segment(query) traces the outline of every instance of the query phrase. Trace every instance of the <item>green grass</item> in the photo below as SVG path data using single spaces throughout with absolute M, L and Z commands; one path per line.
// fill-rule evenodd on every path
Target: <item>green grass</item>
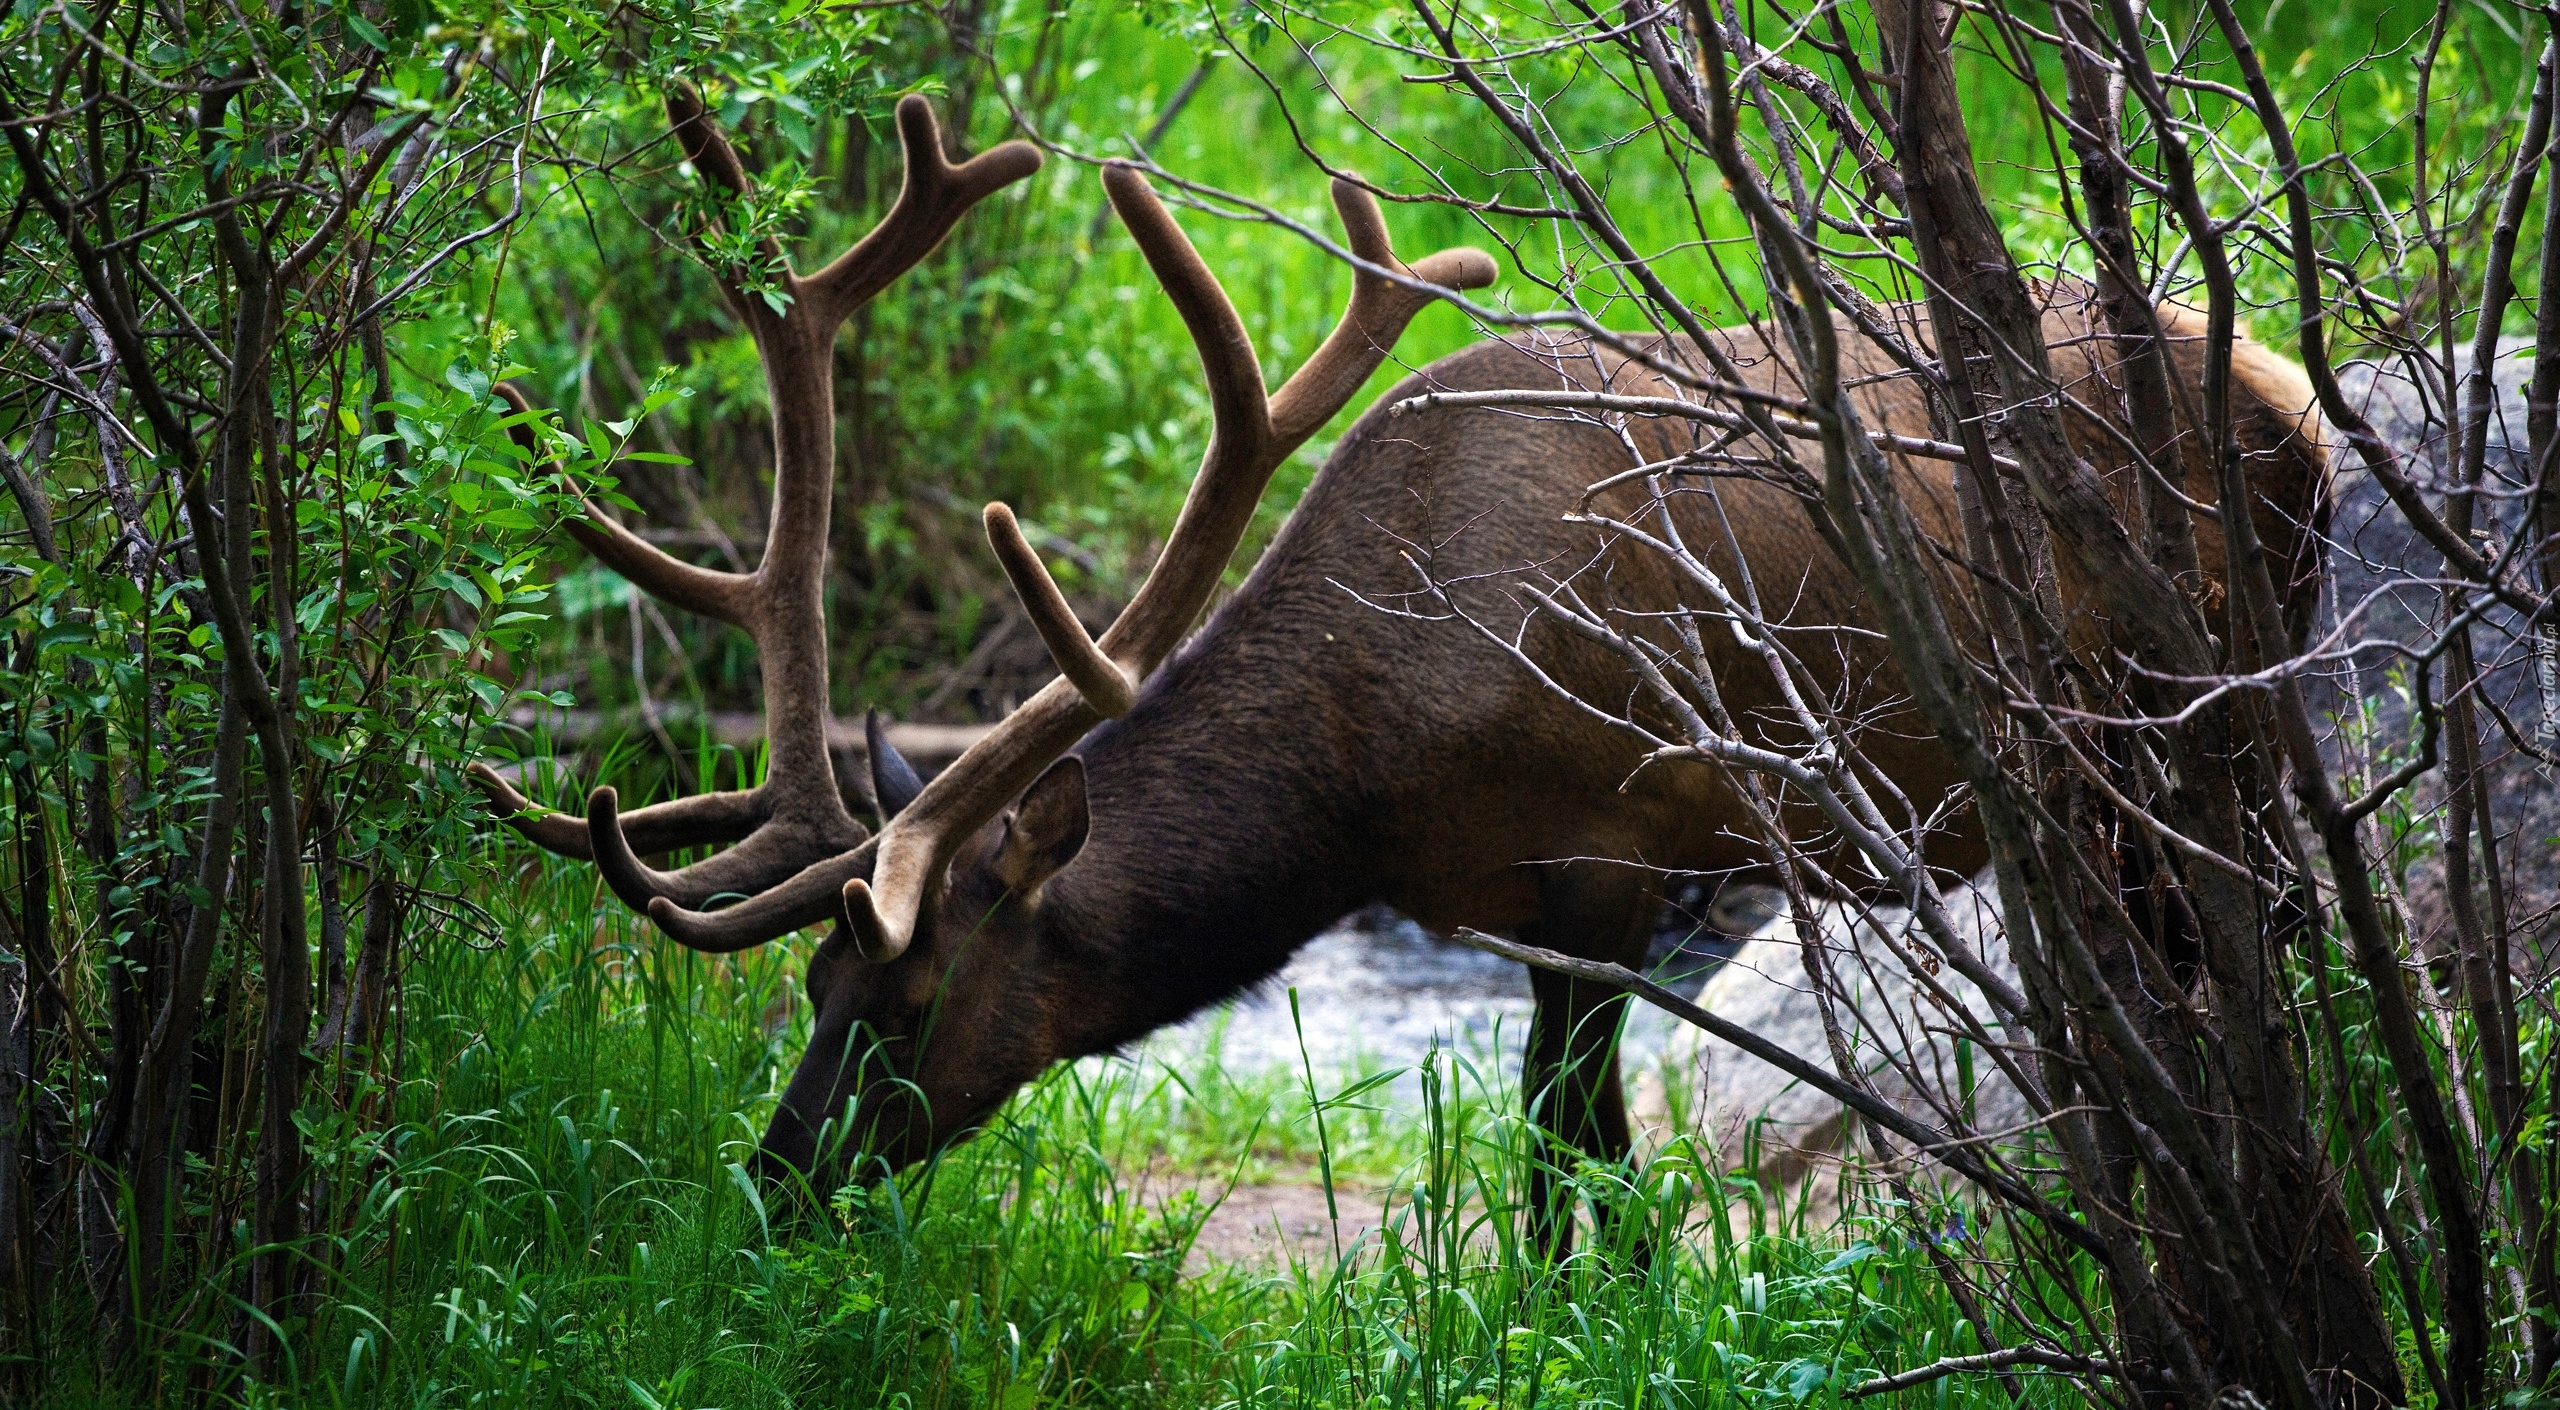
M 1604 1171 L 1584 1176 L 1663 1250 L 1640 1272 L 1617 1250 L 1546 1264 L 1519 1247 L 1508 1212 L 1526 1166 L 1505 1074 L 1436 1054 L 1418 1076 L 1423 1101 L 1385 1105 L 1352 1074 L 1229 1074 L 1215 1065 L 1093 1060 L 1058 1071 L 1017 1099 L 984 1136 L 898 1183 L 839 1193 L 827 1217 L 785 1232 L 740 1168 L 806 1031 L 805 1007 L 782 1008 L 803 951 L 795 942 L 716 961 L 649 942 L 578 867 L 492 855 L 499 947 L 482 952 L 451 931 L 416 934 L 407 976 L 404 1073 L 380 1137 L 318 1139 L 337 1239 L 316 1325 L 280 1384 L 212 1386 L 217 1402 L 301 1406 L 1446 1406 L 1823 1404 L 1864 1373 L 1973 1349 L 1925 1260 L 1870 1212 L 1818 1230 L 1674 1146 L 1630 1185 Z M 1392 1191 L 1384 1228 L 1288 1266 L 1183 1265 L 1194 1236 L 1230 1180 L 1323 1177 L 1350 1191 Z M 1999 1400 L 1998 1386 L 1949 1381 L 1916 1404 Z M 182 1383 L 217 1361 L 181 1344 Z M 107 1399 L 57 1381 L 57 1405 Z

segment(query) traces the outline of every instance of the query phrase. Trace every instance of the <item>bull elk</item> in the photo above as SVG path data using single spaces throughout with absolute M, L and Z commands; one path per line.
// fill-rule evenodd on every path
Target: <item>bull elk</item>
M 1686 610 L 1670 565 L 1590 525 L 1643 486 L 1590 490 L 1631 463 L 1677 456 L 1676 421 L 1628 417 L 1620 427 L 1484 405 L 1506 390 L 1680 396 L 1647 362 L 1587 341 L 1540 337 L 1483 342 L 1418 371 L 1351 427 L 1243 586 L 1185 646 L 1272 470 L 1354 395 L 1433 292 L 1490 283 L 1494 262 L 1468 248 L 1401 265 L 1366 192 L 1338 181 L 1333 196 L 1359 264 L 1344 320 L 1299 372 L 1267 397 L 1252 343 L 1219 285 L 1134 168 L 1105 168 L 1106 192 L 1198 345 L 1214 426 L 1199 474 L 1159 562 L 1098 642 L 1080 626 L 1003 504 L 986 508 L 988 539 L 1062 674 L 928 784 L 871 733 L 877 836 L 855 825 L 824 765 L 825 682 L 815 592 L 824 554 L 831 430 L 826 351 L 836 318 L 928 249 L 966 204 L 1033 168 L 1033 154 L 1010 146 L 949 169 L 921 101 L 902 107 L 906 191 L 881 228 L 777 314 L 741 297 L 772 387 L 777 459 L 776 511 L 763 565 L 739 578 L 678 564 L 600 520 L 576 531 L 598 556 L 665 600 L 748 627 L 762 642 L 772 766 L 762 786 L 620 813 L 611 787 L 595 790 L 584 819 L 540 814 L 491 770 L 475 775 L 499 814 L 550 851 L 592 858 L 615 893 L 682 945 L 724 953 L 833 921 L 808 970 L 813 1036 L 761 1143 L 763 1173 L 832 1183 L 857 1159 L 903 1167 L 975 1127 L 1051 1063 L 1114 1050 L 1272 976 L 1301 944 L 1350 911 L 1382 901 L 1431 926 L 1506 930 L 1571 956 L 1639 962 L 1666 874 L 1739 870 L 1759 863 L 1723 774 L 1699 763 L 1644 767 L 1638 743 L 1564 697 L 1626 698 L 1625 663 L 1522 609 L 1501 591 L 1505 575 L 1564 562 L 1638 614 Z M 1870 760 L 1912 800 L 1952 797 L 1955 768 L 1896 698 L 1892 670 L 1865 605 L 1790 489 L 1740 477 L 1676 510 L 1730 526 L 1689 538 L 1722 573 L 1749 566 L 1788 622 L 1825 631 L 1835 709 L 1872 712 Z M 1541 1127 L 1569 1147 L 1614 1160 L 1630 1148 L 1612 1041 L 1623 1000 L 1540 971 L 1523 1085 Z M 2299 372 L 2253 343 L 2235 350 L 2235 430 L 2251 462 L 2259 536 L 2301 598 L 2325 473 Z M 1952 482 L 1920 388 L 1844 322 L 1842 378 L 1893 457 L 1922 530 L 1958 542 Z M 2045 323 L 2055 375 L 2070 388 L 2104 381 L 2113 365 L 2085 302 L 2060 289 Z M 1707 648 L 1734 720 L 1784 719 L 1779 700 L 1738 644 Z M 2130 438 L 2093 395 L 2067 420 L 2076 450 L 2123 484 Z M 745 177 L 694 101 L 680 94 L 668 106 L 698 169 L 736 190 Z M 1417 559 L 1472 620 L 1380 611 L 1368 598 L 1410 589 Z M 1756 331 L 1729 330 L 1723 355 L 1776 400 L 1785 362 Z M 1984 854 L 1980 832 L 1960 817 L 1934 835 L 1930 864 L 1970 871 Z M 671 873 L 647 868 L 635 853 L 738 843 Z M 2207 512 L 2194 521 L 2200 560 L 2220 562 L 2220 529 Z M 2179 376 L 2200 382 L 2203 357 L 2192 337 L 2174 342 Z M 1513 628 L 1544 682 L 1480 628 Z

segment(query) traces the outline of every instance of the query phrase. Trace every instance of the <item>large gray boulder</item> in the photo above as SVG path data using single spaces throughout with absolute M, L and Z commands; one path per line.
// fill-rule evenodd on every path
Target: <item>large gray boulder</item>
M 2434 640 L 2440 593 L 2424 580 L 2443 578 L 2440 555 L 2419 537 L 2351 450 L 2332 446 L 2335 473 L 2323 631 L 2336 627 L 2345 613 L 2358 613 L 2347 638 L 2422 646 Z M 2493 718 L 2483 718 L 2481 741 L 2512 919 L 2546 917 L 2531 949 L 2548 943 L 2549 914 L 2560 896 L 2560 785 L 2513 745 Z M 2341 386 L 2385 440 L 2402 450 L 2407 471 L 2435 504 L 2446 487 L 2444 392 L 2422 387 L 2423 376 L 2396 362 L 2358 362 L 2341 369 Z M 2531 373 L 2532 345 L 2525 339 L 2503 341 L 2491 373 L 2498 394 L 2491 408 L 2478 525 L 2497 544 L 2509 543 L 2521 528 L 2528 474 L 2525 392 Z M 2350 723 L 2360 711 L 2368 716 L 2371 746 L 2405 752 L 2414 747 L 2408 694 L 2393 685 L 2394 652 L 2376 647 L 2316 678 L 2314 700 L 2323 712 Z M 2488 612 L 2474 632 L 2474 650 L 2486 669 L 2483 696 L 2528 736 L 2540 726 L 2544 708 L 2530 643 L 2512 611 Z M 2439 847 L 2421 846 L 2407 875 L 2407 901 L 2422 942 L 2449 930 Z M 2412 811 L 2423 826 L 2441 822 L 2442 771 L 2412 789 Z M 2455 384 L 2468 373 L 2466 346 Z
M 1963 1075 L 1970 1067 L 1970 1128 L 1976 1133 L 2028 1140 L 2032 1112 L 1978 1045 L 1959 1053 L 1960 1005 L 1991 1035 L 1999 1033 L 1987 1000 L 1940 956 L 1907 912 L 1833 902 L 1820 907 L 1812 930 L 1836 989 L 1830 1007 L 1845 1047 L 1879 1096 L 1941 1130 L 1969 1105 Z M 1661 1138 L 1683 1131 L 1706 1141 L 1721 1169 L 1749 1168 L 1774 1189 L 1811 1189 L 1818 1204 L 1836 1198 L 1833 1176 L 1845 1157 L 1870 1158 L 1874 1148 L 1852 1131 L 1842 1103 L 1701 1030 L 1685 1027 L 1666 1045 L 1655 1070 L 1639 1083 L 1638 1112 Z M 1820 999 L 1808 976 L 1804 940 L 1793 921 L 1781 914 L 1755 934 L 1706 981 L 1699 1005 L 1828 1070 L 1835 1059 Z M 1945 897 L 1959 942 L 2014 985 L 2017 973 L 1986 883 L 1951 890 Z M 1917 981 L 1897 949 L 1931 972 L 1929 986 Z

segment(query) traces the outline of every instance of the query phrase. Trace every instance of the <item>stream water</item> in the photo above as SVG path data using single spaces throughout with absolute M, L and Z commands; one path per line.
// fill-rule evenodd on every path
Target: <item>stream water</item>
M 1215 1057 L 1234 1075 L 1311 1066 L 1320 1082 L 1418 1064 L 1434 1047 L 1470 1058 L 1487 1078 L 1509 1079 L 1528 1033 L 1533 1004 L 1525 967 L 1442 939 L 1392 911 L 1361 911 L 1305 945 L 1269 984 L 1147 1039 L 1143 1053 L 1174 1064 Z M 1648 959 L 1648 973 L 1685 995 L 1694 996 L 1707 977 L 1772 910 L 1758 888 L 1729 888 L 1710 903 L 1693 894 L 1666 907 Z M 1678 1022 L 1646 1004 L 1633 1004 L 1623 1040 L 1622 1062 L 1628 1072 L 1639 1070 L 1659 1053 Z M 1411 1080 L 1394 1084 L 1401 1100 L 1417 1100 L 1418 1087 Z

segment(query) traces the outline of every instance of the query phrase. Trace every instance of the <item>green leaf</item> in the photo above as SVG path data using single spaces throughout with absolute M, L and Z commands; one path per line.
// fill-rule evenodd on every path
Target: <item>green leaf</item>
M 481 590 L 477 584 L 450 570 L 440 570 L 430 576 L 429 580 L 432 584 L 461 596 L 475 608 L 482 604 Z
M 754 1181 L 740 1164 L 730 1163 L 725 1168 L 732 1184 L 744 1197 L 755 1215 L 760 1228 L 767 1231 L 767 1241 L 770 1242 L 770 1223 L 763 1198 Z
M 1877 1255 L 1879 1251 L 1873 1243 L 1861 1240 L 1840 1251 L 1827 1261 L 1822 1270 L 1826 1273 L 1834 1273 L 1860 1264 Z
M 1346 1089 L 1322 1101 L 1321 1105 L 1329 1109 L 1352 1105 L 1360 1098 L 1402 1077 L 1410 1069 L 1403 1067 L 1398 1067 L 1369 1075 Z

